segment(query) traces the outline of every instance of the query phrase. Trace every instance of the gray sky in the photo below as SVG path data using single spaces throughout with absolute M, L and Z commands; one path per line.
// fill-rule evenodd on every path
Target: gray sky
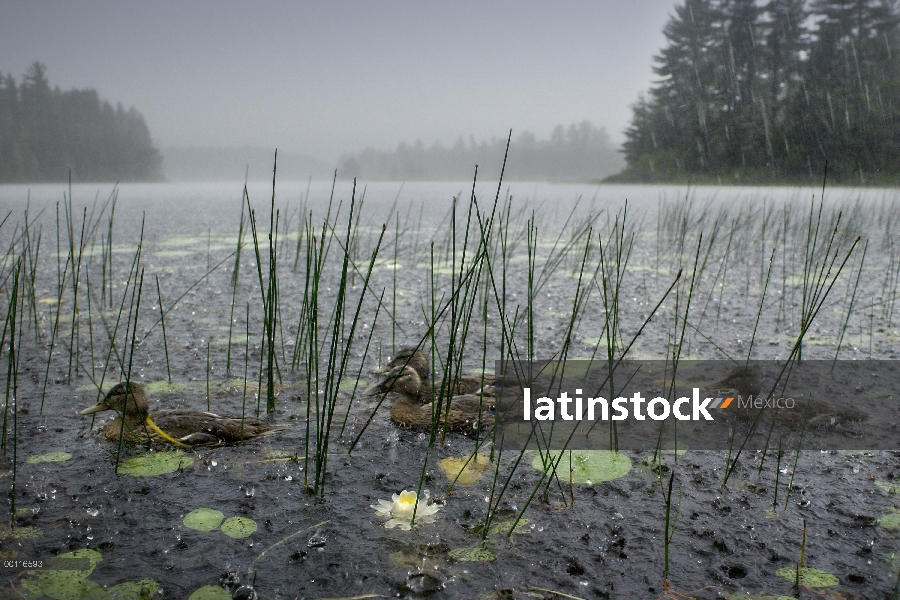
M 661 33 L 675 0 L 596 0 L 579 2 L 489 1 L 351 1 L 286 2 L 81 0 L 77 1 L 0 0 L 0 70 L 19 78 L 34 59 L 48 64 L 51 85 L 97 89 L 102 98 L 141 110 L 158 146 L 261 146 L 308 154 L 327 160 L 369 146 L 390 150 L 402 141 L 452 144 L 460 135 L 478 140 L 529 130 L 545 138 L 555 125 L 588 120 L 607 129 L 617 143 L 631 116 L 630 105 L 653 83 L 652 58 L 665 43 Z

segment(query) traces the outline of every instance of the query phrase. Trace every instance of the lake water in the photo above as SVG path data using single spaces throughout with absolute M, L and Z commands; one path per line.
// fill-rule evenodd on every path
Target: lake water
M 606 209 L 614 212 L 623 207 L 626 200 L 633 211 L 653 214 L 660 201 L 677 201 L 689 196 L 700 204 L 711 202 L 733 207 L 749 203 L 809 202 L 812 197 L 821 198 L 821 188 L 771 187 L 697 187 L 654 185 L 604 185 L 533 182 L 509 182 L 500 187 L 501 201 L 508 195 L 513 197 L 515 207 L 525 206 L 536 209 L 542 218 L 563 221 L 577 201 L 585 209 Z M 118 210 L 130 220 L 144 212 L 150 232 L 196 232 L 236 228 L 241 208 L 243 182 L 221 182 L 122 184 L 118 186 Z M 374 221 L 385 217 L 396 199 L 399 209 L 417 219 L 423 206 L 425 218 L 444 217 L 454 197 L 467 206 L 473 182 L 372 182 L 359 184 L 357 194 L 366 200 L 366 216 Z M 56 202 L 62 202 L 69 189 L 64 183 L 34 185 L 0 185 L 0 210 L 21 214 L 29 197 L 34 207 L 33 214 L 42 209 L 53 212 Z M 277 181 L 276 202 L 281 209 L 295 210 L 307 199 L 309 208 L 324 210 L 332 194 L 332 181 Z M 841 204 L 861 201 L 868 205 L 899 200 L 900 189 L 862 188 L 826 188 L 825 201 Z M 101 205 L 113 190 L 113 184 L 75 184 L 72 191 L 76 207 L 91 206 L 96 198 Z M 271 181 L 252 181 L 247 185 L 251 203 L 260 213 L 269 207 L 272 194 Z M 498 192 L 497 182 L 480 182 L 474 188 L 480 206 L 489 208 Z M 352 181 L 338 181 L 334 188 L 334 200 L 348 202 L 352 194 Z M 558 224 L 553 222 L 541 222 L 547 228 Z
M 427 338 L 431 319 L 454 297 L 464 298 L 455 328 L 446 309 L 436 321 L 435 358 L 446 362 L 451 333 L 467 332 L 462 369 L 490 368 L 508 341 L 501 333 L 502 316 L 517 347 L 547 359 L 567 347 L 571 358 L 607 352 L 606 319 L 617 318 L 618 335 L 636 358 L 669 358 L 683 335 L 682 358 L 741 360 L 749 353 L 775 366 L 790 355 L 805 314 L 818 305 L 803 346 L 804 358 L 878 360 L 892 368 L 900 350 L 900 189 L 827 188 L 821 222 L 809 202 L 821 189 L 616 186 L 511 182 L 499 191 L 513 199 L 469 288 L 454 296 L 459 264 L 474 265 L 477 219 L 471 218 L 467 252 L 465 222 L 472 182 L 375 182 L 356 189 L 365 200 L 350 252 L 349 311 L 366 288 L 347 372 L 340 382 L 323 498 L 315 499 L 302 486 L 313 474 L 312 452 L 320 403 L 307 387 L 307 373 L 327 372 L 327 359 L 305 360 L 308 238 L 298 235 L 300 209 L 313 211 L 313 235 L 320 235 L 333 182 L 278 182 L 279 235 L 276 420 L 285 430 L 244 445 L 148 453 L 143 446 L 119 450 L 97 434 L 98 425 L 77 414 L 126 373 L 150 389 L 151 410 L 180 407 L 240 415 L 266 409 L 263 293 L 266 288 L 271 182 L 251 182 L 247 190 L 257 217 L 261 270 L 246 225 L 238 281 L 233 280 L 243 182 L 119 185 L 111 252 L 107 254 L 110 184 L 74 185 L 70 233 L 66 233 L 66 185 L 0 186 L 0 217 L 12 213 L 0 231 L 2 244 L 21 234 L 27 201 L 31 235 L 0 262 L 0 307 L 8 309 L 13 261 L 20 255 L 29 274 L 40 233 L 39 263 L 21 293 L 16 397 L 6 402 L 8 445 L 0 480 L 15 488 L 14 529 L 0 528 L 3 558 L 35 559 L 71 553 L 91 560 L 91 570 L 50 574 L 1 572 L 0 586 L 51 598 L 230 598 L 240 583 L 254 585 L 261 597 L 533 598 L 556 593 L 572 598 L 736 598 L 754 594 L 789 595 L 803 544 L 806 566 L 830 574 L 831 597 L 889 597 L 900 569 L 897 500 L 898 453 L 886 449 L 843 452 L 762 452 L 748 446 L 727 485 L 721 484 L 727 452 L 656 453 L 654 448 L 627 451 L 598 474 L 596 449 L 577 456 L 549 479 L 534 456 L 507 450 L 482 459 L 453 485 L 454 471 L 477 449 L 473 439 L 454 433 L 431 447 L 427 434 L 395 426 L 386 402 L 360 392 L 377 380 L 370 371 L 398 348 Z M 328 339 L 338 294 L 352 182 L 335 184 L 330 251 L 319 285 L 319 344 Z M 373 506 L 421 483 L 440 499 L 434 521 L 406 531 L 388 528 Z M 667 486 L 672 476 L 679 515 L 670 550 L 672 595 L 662 597 Z M 895 406 L 896 393 L 873 379 L 851 390 L 867 402 Z M 120 469 L 117 460 L 173 459 L 170 470 L 147 476 Z M 678 374 L 692 385 L 711 385 L 727 373 L 691 372 L 687 359 Z M 498 185 L 489 181 L 474 187 L 479 208 L 490 211 Z M 388 227 L 367 288 L 361 284 L 384 223 Z M 449 215 L 453 197 L 460 197 L 456 239 L 452 240 Z M 615 306 L 603 291 L 603 272 L 618 295 Z M 626 199 L 629 226 L 615 241 Z M 145 240 L 136 272 L 134 264 L 142 221 Z M 5 344 L 0 359 L 6 384 L 9 352 Z M 66 264 L 70 242 L 81 267 Z M 71 273 L 79 275 L 77 307 Z M 84 249 L 78 249 L 86 206 Z M 57 243 L 57 202 L 62 230 Z M 145 280 L 136 294 L 138 270 Z

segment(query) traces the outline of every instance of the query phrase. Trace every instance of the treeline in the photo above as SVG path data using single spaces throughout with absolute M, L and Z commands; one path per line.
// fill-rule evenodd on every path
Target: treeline
M 453 146 L 446 147 L 437 142 L 427 147 L 421 140 L 413 144 L 402 143 L 393 151 L 385 151 L 369 148 L 360 152 L 343 155 L 339 161 L 338 175 L 342 177 L 360 177 L 366 179 L 408 180 L 454 180 L 467 179 L 473 176 L 475 165 L 479 166 L 479 178 L 495 178 L 499 176 L 507 143 L 506 137 L 478 143 L 472 137 L 467 145 L 460 136 Z M 514 136 L 511 142 L 504 178 L 522 180 L 587 181 L 598 180 L 621 169 L 623 162 L 620 152 L 610 141 L 605 128 L 596 128 L 589 121 L 567 126 L 556 126 L 549 139 L 540 140 L 528 131 Z
M 612 179 L 620 181 L 650 181 L 719 180 L 723 182 L 806 182 L 822 178 L 826 160 L 829 179 L 851 183 L 897 184 L 900 173 L 900 18 L 896 0 L 772 0 L 763 5 L 753 0 L 687 0 L 678 7 L 663 31 L 669 43 L 656 58 L 655 72 L 661 77 L 648 96 L 637 101 L 624 148 L 628 168 Z
M 125 110 L 120 103 L 115 109 L 107 101 L 101 101 L 96 91 L 91 89 L 62 91 L 58 87 L 51 89 L 46 75 L 47 67 L 35 61 L 18 85 L 12 75 L 0 76 L 0 183 L 66 181 L 70 168 L 75 181 L 141 181 L 161 179 L 161 156 L 153 145 L 143 116 L 133 108 Z

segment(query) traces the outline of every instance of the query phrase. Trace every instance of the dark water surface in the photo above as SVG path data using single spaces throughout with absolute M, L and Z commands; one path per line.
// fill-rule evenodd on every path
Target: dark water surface
M 280 305 L 278 358 L 282 376 L 272 420 L 286 429 L 236 447 L 187 449 L 184 468 L 156 476 L 116 475 L 116 445 L 98 437 L 78 411 L 96 402 L 101 377 L 104 389 L 123 378 L 121 365 L 106 353 L 145 215 L 144 282 L 131 379 L 148 385 L 168 379 L 155 281 L 160 279 L 172 380 L 182 388 L 151 392 L 151 408 L 207 408 L 226 414 L 255 413 L 262 351 L 262 301 L 252 244 L 243 248 L 231 343 L 231 373 L 226 372 L 234 258 L 241 207 L 241 183 L 128 185 L 118 191 L 113 240 L 113 306 L 99 306 L 104 215 L 82 259 L 91 279 L 92 308 L 86 307 L 86 280 L 73 337 L 72 284 L 68 283 L 42 411 L 41 402 L 57 293 L 56 208 L 66 186 L 33 186 L 29 220 L 40 213 L 41 243 L 34 302 L 39 333 L 25 329 L 17 371 L 17 402 L 9 402 L 3 483 L 15 496 L 14 528 L 0 538 L 4 558 L 28 561 L 91 548 L 103 555 L 87 580 L 108 590 L 127 581 L 153 580 L 157 597 L 186 598 L 203 586 L 253 586 L 260 598 L 432 597 L 437 598 L 656 598 L 663 595 L 667 485 L 674 474 L 668 591 L 704 599 L 793 596 L 792 583 L 776 573 L 803 564 L 837 576 L 838 585 L 799 592 L 803 598 L 893 598 L 900 570 L 900 531 L 894 526 L 900 505 L 900 451 L 804 452 L 746 449 L 726 486 L 721 486 L 728 452 L 689 451 L 655 460 L 653 450 L 625 452 L 633 466 L 623 478 L 592 484 L 552 480 L 546 490 L 530 456 L 498 451 L 478 481 L 451 485 L 439 461 L 473 453 L 474 440 L 454 433 L 430 449 L 428 436 L 392 425 L 386 400 L 350 454 L 350 447 L 379 401 L 360 392 L 377 380 L 369 371 L 402 345 L 417 344 L 428 330 L 432 276 L 439 294 L 450 295 L 449 215 L 453 195 L 461 195 L 458 221 L 464 222 L 471 183 L 368 185 L 353 257 L 364 271 L 384 221 L 387 225 L 336 411 L 324 495 L 318 499 L 304 490 L 308 397 L 303 364 L 290 369 L 303 301 L 306 247 L 296 254 L 299 209 L 314 211 L 313 223 L 320 231 L 332 183 L 308 184 L 287 182 L 278 186 L 277 207 L 282 210 L 278 273 Z M 582 236 L 551 265 L 549 259 L 592 214 L 604 241 L 627 197 L 636 237 L 619 299 L 622 337 L 629 342 L 680 270 L 692 271 L 699 232 L 718 232 L 696 286 L 682 356 L 739 359 L 749 351 L 771 250 L 778 249 L 753 347 L 753 358 L 785 360 L 798 330 L 803 299 L 804 231 L 812 190 L 699 188 L 686 200 L 683 188 L 514 184 L 508 190 L 513 197 L 506 282 L 508 319 L 528 308 L 525 224 L 534 212 L 539 231 L 537 272 L 547 263 L 546 281 L 532 300 L 534 346 L 544 359 L 563 348 L 585 246 Z M 900 316 L 893 313 L 900 246 L 895 247 L 891 216 L 900 213 L 897 190 L 826 190 L 827 207 L 841 206 L 847 234 L 834 243 L 844 253 L 858 234 L 869 244 L 860 283 L 854 288 L 862 248 L 858 246 L 808 332 L 803 358 L 833 359 L 842 333 L 840 360 L 896 359 L 900 348 Z M 435 520 L 407 531 L 387 528 L 371 506 L 418 485 L 426 456 L 424 486 L 439 501 Z M 688 277 L 638 337 L 631 354 L 664 360 L 681 332 Z M 570 357 L 590 357 L 604 331 L 602 288 L 593 282 L 570 333 Z M 473 311 L 463 369 L 490 367 L 500 354 L 499 316 Z M 201 506 L 255 521 L 257 530 L 243 539 L 187 527 L 183 517 Z M 9 245 L 16 221 L 23 223 L 27 187 L 2 186 L 1 213 L 14 212 L 0 234 Z M 271 184 L 256 183 L 249 188 L 263 253 L 267 253 Z M 0 597 L 29 597 L 38 575 L 4 568 Z M 112 186 L 76 186 L 73 234 L 78 242 L 83 206 L 90 208 L 99 188 L 98 213 Z M 335 265 L 322 280 L 321 320 L 334 304 L 342 255 L 335 241 L 329 258 Z M 344 236 L 351 184 L 339 181 L 334 198 L 345 201 L 335 229 Z M 140 597 L 140 592 L 107 591 L 84 584 L 76 597 Z M 480 524 L 507 477 L 508 482 L 483 545 Z M 477 186 L 479 207 L 493 204 L 496 182 Z M 27 459 L 53 452 L 70 453 L 69 461 L 29 463 Z M 582 285 L 587 286 L 600 258 L 592 245 Z M 382 288 L 385 292 L 368 355 L 363 357 Z M 779 213 L 786 202 L 798 206 L 787 225 Z M 362 288 L 359 274 L 351 282 L 352 307 Z M 10 279 L 4 279 L 0 306 L 9 305 Z M 116 348 L 129 347 L 121 319 Z M 438 356 L 447 345 L 448 331 L 437 333 Z M 125 448 L 120 461 L 146 452 L 144 448 Z M 684 220 L 684 238 L 666 231 Z M 60 244 L 64 263 L 68 238 L 63 224 Z M 464 244 L 464 225 L 457 224 L 457 250 Z M 7 346 L 0 357 L 6 389 Z M 337 435 L 350 402 L 345 435 Z M 431 241 L 435 241 L 435 275 L 431 269 Z M 246 403 L 243 378 L 245 359 L 248 372 Z M 71 340 L 76 368 L 69 373 Z M 361 367 L 360 389 L 351 393 Z

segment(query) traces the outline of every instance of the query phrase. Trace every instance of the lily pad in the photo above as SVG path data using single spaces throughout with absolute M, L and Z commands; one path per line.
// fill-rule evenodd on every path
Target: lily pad
M 840 581 L 836 576 L 828 572 L 817 569 L 805 567 L 801 567 L 800 572 L 799 583 L 804 586 L 812 588 L 817 588 L 834 586 L 839 585 Z M 777 575 L 791 582 L 796 581 L 796 567 L 785 567 L 777 571 Z
M 473 483 L 481 479 L 487 466 L 489 465 L 489 457 L 485 454 L 478 454 L 474 459 L 470 460 L 470 456 L 458 457 L 448 457 L 441 460 L 438 464 L 449 480 L 457 482 L 464 485 Z
M 70 600 L 82 598 L 107 598 L 106 591 L 96 583 L 86 580 L 103 557 L 99 551 L 88 549 L 81 549 L 75 551 L 58 555 L 59 558 L 87 558 L 91 566 L 86 570 L 47 570 L 30 572 L 22 582 L 22 587 L 31 593 L 56 600 Z
M 490 562 L 496 559 L 496 555 L 486 549 L 479 546 L 471 547 L 453 549 L 448 552 L 448 555 L 458 561 L 465 562 Z
M 605 450 L 574 450 L 566 451 L 564 456 L 558 461 L 557 474 L 559 478 L 565 480 L 570 467 L 569 460 L 571 452 L 571 478 L 574 483 L 586 484 L 590 485 L 620 478 L 626 475 L 630 470 L 632 464 L 630 458 L 621 453 Z M 559 452 L 554 452 L 549 455 L 537 453 L 532 462 L 532 467 L 542 471 L 550 468 L 559 458 Z
M 249 536 L 257 530 L 257 523 L 251 519 L 243 517 L 232 517 L 227 519 L 222 523 L 221 528 L 222 532 L 233 538 L 244 538 Z
M 65 452 L 53 452 L 39 455 L 34 455 L 28 458 L 26 462 L 29 464 L 37 464 L 47 462 L 62 462 L 70 460 L 73 456 L 69 453 Z
M 188 600 L 231 600 L 231 594 L 221 587 L 209 585 L 205 585 L 197 589 L 189 596 Z
M 173 472 L 185 468 L 193 463 L 193 459 L 180 450 L 173 451 L 151 452 L 123 461 L 119 464 L 118 473 L 135 476 L 154 476 Z
M 892 512 L 894 513 L 889 513 L 883 516 L 879 519 L 879 524 L 883 527 L 890 530 L 896 530 L 900 529 L 900 512 Z
M 190 512 L 184 517 L 183 522 L 186 527 L 199 531 L 210 531 L 218 527 L 224 519 L 224 514 L 217 510 L 205 507 L 201 507 Z

